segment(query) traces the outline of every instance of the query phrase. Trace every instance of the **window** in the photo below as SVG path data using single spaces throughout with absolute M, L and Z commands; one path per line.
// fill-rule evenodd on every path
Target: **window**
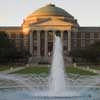
M 85 39 L 82 39 L 81 42 L 81 48 L 85 48 Z
M 81 33 L 81 38 L 84 39 L 85 39 L 85 33 Z
M 37 54 L 37 31 L 33 31 L 33 56 L 36 56 Z
M 64 55 L 66 55 L 68 46 L 68 33 L 69 32 L 65 31 L 63 33 L 63 45 Z
M 55 35 L 56 33 L 56 36 L 60 36 L 61 38 L 61 32 L 60 31 L 56 31 Z
M 63 40 L 68 40 L 68 33 L 69 32 L 65 31 L 63 33 Z
M 53 32 L 52 31 L 48 31 L 48 41 L 53 41 Z
M 12 39 L 16 39 L 16 34 L 14 33 L 12 33 L 11 36 Z
M 81 33 L 78 33 L 77 36 L 78 39 L 82 38 L 81 37 Z
M 23 34 L 21 32 L 19 35 L 20 40 L 21 39 L 23 38 Z
M 40 55 L 43 56 L 45 55 L 45 31 L 41 31 L 40 34 Z
M 48 31 L 48 56 L 51 56 L 52 55 L 53 45 L 53 31 Z
M 85 35 L 86 36 L 84 37 L 89 39 L 90 37 L 90 33 L 86 33 Z
M 99 34 L 98 33 L 94 33 L 94 38 L 99 38 Z

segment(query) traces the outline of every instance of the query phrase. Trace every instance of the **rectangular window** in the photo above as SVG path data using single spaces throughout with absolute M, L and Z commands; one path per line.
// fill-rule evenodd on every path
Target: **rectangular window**
M 81 42 L 81 48 L 85 48 L 85 39 L 82 39 Z
M 84 39 L 85 39 L 85 33 L 81 33 L 81 38 Z
M 98 33 L 94 33 L 94 38 L 98 39 L 97 38 L 99 37 L 99 34 Z
M 14 33 L 12 33 L 11 36 L 12 39 L 16 39 L 17 35 Z
M 90 37 L 90 33 L 86 33 L 85 36 L 86 39 L 89 39 Z

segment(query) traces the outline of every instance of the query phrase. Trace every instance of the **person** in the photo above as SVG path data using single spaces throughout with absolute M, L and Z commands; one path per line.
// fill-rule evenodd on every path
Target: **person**
M 49 58 L 51 55 L 51 53 L 49 51 L 48 54 Z

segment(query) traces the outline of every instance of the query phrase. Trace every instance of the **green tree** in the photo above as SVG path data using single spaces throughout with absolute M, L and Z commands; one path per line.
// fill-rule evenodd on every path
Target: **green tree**
M 7 33 L 3 31 L 0 31 L 0 62 L 2 63 L 3 62 L 7 62 L 15 57 L 17 50 L 15 46 L 14 41 L 10 40 L 9 39 Z
M 88 56 L 85 56 L 89 59 L 90 59 L 91 62 L 100 62 L 100 41 L 98 41 L 88 47 L 86 51 L 87 51 L 86 54 Z
M 73 49 L 71 52 L 71 56 L 72 56 L 74 61 L 77 62 L 83 60 L 84 60 L 85 54 L 85 52 L 86 50 L 82 48 L 75 48 L 77 49 Z
M 82 62 L 85 62 L 83 61 L 88 62 L 96 63 L 100 62 L 100 41 L 96 42 L 88 47 L 83 49 L 84 48 L 80 48 L 74 49 L 71 51 L 71 56 L 73 57 L 74 61 L 79 61 L 81 59 Z

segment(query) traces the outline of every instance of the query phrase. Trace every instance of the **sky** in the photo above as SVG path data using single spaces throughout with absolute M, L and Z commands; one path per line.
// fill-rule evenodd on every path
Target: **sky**
M 20 26 L 25 18 L 27 16 L 39 8 L 44 6 L 50 3 L 54 3 L 55 5 L 64 9 L 68 12 L 76 18 L 74 19 L 77 19 L 79 24 L 81 25 L 79 26 L 100 26 L 100 0 L 0 0 L 0 26 Z

